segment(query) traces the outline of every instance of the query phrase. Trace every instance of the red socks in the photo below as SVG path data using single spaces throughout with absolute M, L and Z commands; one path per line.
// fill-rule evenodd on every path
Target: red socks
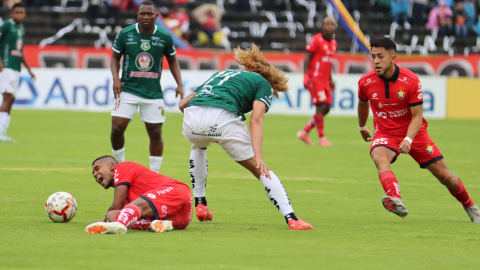
M 320 138 L 324 137 L 324 115 L 320 114 L 315 114 L 313 117 L 315 121 L 316 127 L 317 125 L 317 130 Z
M 458 178 L 458 183 L 457 187 L 453 189 L 449 189 L 449 192 L 463 205 L 464 209 L 466 209 L 474 205 L 474 203 L 470 198 L 460 178 Z
M 116 217 L 115 222 L 119 222 L 124 225 L 128 228 L 128 227 L 139 219 L 140 219 L 142 213 L 141 212 L 140 208 L 134 205 L 132 205 L 126 207 L 122 209 L 118 215 Z
M 379 176 L 380 181 L 385 192 L 387 196 L 388 196 L 401 199 L 400 192 L 400 188 L 397 180 L 393 172 L 391 171 L 383 171 Z
M 315 127 L 315 120 L 313 116 L 308 122 L 306 126 L 305 126 L 303 130 L 308 133 L 309 133 L 312 128 Z
M 141 219 L 131 224 L 128 228 L 128 229 L 135 230 L 147 231 L 151 231 L 151 229 L 150 225 L 152 222 L 151 220 Z

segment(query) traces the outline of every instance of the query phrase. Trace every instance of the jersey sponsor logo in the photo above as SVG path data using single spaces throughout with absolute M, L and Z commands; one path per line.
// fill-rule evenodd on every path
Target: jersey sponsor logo
M 158 195 L 163 195 L 171 191 L 172 189 L 173 191 L 173 187 L 168 187 L 168 188 L 161 190 L 159 190 L 157 191 Z
M 404 100 L 403 99 L 405 95 L 405 93 L 401 90 L 397 93 L 397 97 L 398 96 L 400 100 Z
M 160 40 L 160 38 L 155 36 L 151 37 L 152 40 Z
M 377 116 L 385 119 L 387 118 L 387 114 L 384 112 L 376 112 Z
M 116 184 L 119 180 L 118 175 L 119 177 L 119 172 L 118 174 L 117 170 L 115 170 L 114 175 L 114 183 Z
M 125 43 L 127 45 L 135 44 L 139 43 L 134 41 L 130 41 Z
M 422 99 L 423 97 L 423 93 L 419 93 L 417 97 L 418 99 Z
M 372 96 L 371 100 L 372 99 L 378 99 L 377 96 L 378 94 L 377 93 L 373 93 Z
M 147 196 L 153 199 L 156 199 L 156 195 L 149 193 Z
M 407 82 L 407 77 L 402 77 L 404 78 L 400 78 L 397 80 L 401 81 L 406 84 L 410 84 Z
M 401 117 L 407 114 L 408 112 L 408 108 L 404 108 L 404 109 L 393 111 L 389 111 L 388 114 L 389 112 L 389 117 L 392 118 Z
M 145 52 L 139 54 L 136 59 L 136 65 L 138 69 L 143 71 L 147 71 L 151 69 L 154 63 L 153 58 L 151 55 Z
M 127 37 L 133 37 L 133 32 L 129 32 L 127 35 Z
M 157 79 L 159 76 L 159 74 L 154 72 L 136 72 L 132 71 L 130 74 L 130 77 L 145 78 L 150 78 Z
M 379 101 L 378 107 L 381 108 L 385 106 L 392 106 L 399 105 L 399 103 L 384 104 L 383 104 L 380 102 Z
M 434 149 L 433 146 L 428 145 L 426 149 L 426 150 L 429 154 L 433 154 L 434 153 Z
M 204 136 L 218 137 L 222 136 L 222 132 L 219 132 L 218 129 L 217 125 L 213 125 L 215 126 L 208 126 L 200 127 L 193 131 L 192 132 L 193 135 Z
M 21 57 L 23 56 L 23 53 L 21 51 L 17 50 L 12 50 L 11 53 L 12 56 L 16 56 Z
M 147 51 L 151 48 L 150 43 L 148 42 L 142 42 L 141 47 L 142 50 Z
M 367 83 L 362 86 L 366 86 L 372 83 L 376 82 L 376 80 L 372 81 L 370 80 L 372 79 L 367 79 Z
M 164 45 L 162 43 L 158 42 L 152 42 L 153 47 L 154 46 L 163 47 Z
M 23 42 L 22 38 L 18 38 L 16 44 L 16 46 L 17 50 L 21 50 L 22 48 Z

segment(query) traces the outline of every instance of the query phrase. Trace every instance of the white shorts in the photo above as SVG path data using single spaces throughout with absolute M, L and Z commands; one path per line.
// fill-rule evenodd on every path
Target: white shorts
M 0 73 L 0 93 L 10 93 L 14 95 L 18 92 L 19 86 L 19 84 L 20 72 L 14 70 L 9 68 L 4 68 Z
M 235 113 L 226 110 L 222 108 L 197 106 L 185 108 L 184 113 L 183 130 L 182 134 L 192 143 L 192 149 L 203 148 L 207 147 L 212 143 L 218 143 L 234 161 L 243 161 L 254 157 L 253 149 L 248 129 L 242 118 Z
M 131 119 L 133 118 L 138 108 L 140 112 L 140 120 L 149 123 L 161 123 L 165 122 L 165 108 L 163 99 L 145 99 L 123 91 L 120 95 L 120 101 L 119 105 L 117 109 L 115 109 L 115 103 L 112 111 L 111 116 L 121 117 Z

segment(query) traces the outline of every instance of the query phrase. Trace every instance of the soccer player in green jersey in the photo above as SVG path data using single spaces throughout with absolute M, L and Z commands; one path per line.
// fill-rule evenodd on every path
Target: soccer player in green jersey
M 163 153 L 162 124 L 165 120 L 163 93 L 160 84 L 163 56 L 167 59 L 171 71 L 177 83 L 176 96 L 183 98 L 183 85 L 179 65 L 175 57 L 176 52 L 173 42 L 172 36 L 155 25 L 158 14 L 156 5 L 151 1 L 144 1 L 139 5 L 137 15 L 138 23 L 125 28 L 117 35 L 114 43 L 111 61 L 111 69 L 113 77 L 113 89 L 115 97 L 114 107 L 112 111 L 112 124 L 111 139 L 113 155 L 118 162 L 125 161 L 124 132 L 139 107 L 141 119 L 145 124 L 150 140 L 150 170 L 158 172 L 161 166 Z M 121 80 L 119 76 L 120 62 L 123 55 L 123 60 Z
M 10 13 L 11 19 L 7 20 L 0 28 L 0 92 L 3 96 L 3 101 L 0 107 L 0 142 L 13 142 L 15 141 L 6 135 L 9 125 L 11 117 L 10 112 L 15 99 L 15 95 L 18 90 L 21 66 L 22 62 L 34 80 L 35 76 L 32 72 L 23 54 L 23 48 L 25 31 L 22 22 L 26 15 L 25 6 L 21 2 L 13 5 Z
M 268 111 L 274 96 L 278 98 L 278 92 L 288 92 L 287 79 L 282 71 L 272 66 L 263 56 L 257 46 L 251 49 L 243 50 L 235 49 L 236 60 L 241 66 L 242 70 L 231 69 L 217 72 L 191 94 L 180 102 L 180 108 L 184 113 L 183 134 L 192 144 L 190 160 L 190 171 L 196 209 L 197 218 L 201 221 L 212 220 L 213 217 L 207 206 L 205 195 L 207 176 L 207 147 L 212 143 L 219 143 L 232 159 L 247 169 L 262 182 L 269 197 L 272 202 L 285 218 L 291 230 L 301 230 L 314 229 L 311 225 L 296 217 L 284 188 L 277 176 L 266 166 L 262 154 L 263 128 L 264 115 Z M 250 133 L 244 122 L 245 118 L 244 114 L 252 111 L 250 122 Z

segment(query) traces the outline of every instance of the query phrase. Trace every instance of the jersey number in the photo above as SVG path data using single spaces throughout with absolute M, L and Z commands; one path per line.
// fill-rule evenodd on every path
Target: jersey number
M 386 138 L 378 138 L 380 139 L 375 139 L 372 144 L 372 146 L 380 144 L 384 144 L 382 145 L 388 144 L 388 139 Z
M 217 74 L 217 75 L 206 82 L 201 92 L 207 94 L 211 94 L 211 89 L 212 91 L 213 86 L 209 85 L 208 84 L 214 79 L 218 77 L 221 78 L 225 78 L 221 80 L 217 85 L 217 86 L 221 85 L 229 79 L 241 73 L 241 71 L 222 71 Z

